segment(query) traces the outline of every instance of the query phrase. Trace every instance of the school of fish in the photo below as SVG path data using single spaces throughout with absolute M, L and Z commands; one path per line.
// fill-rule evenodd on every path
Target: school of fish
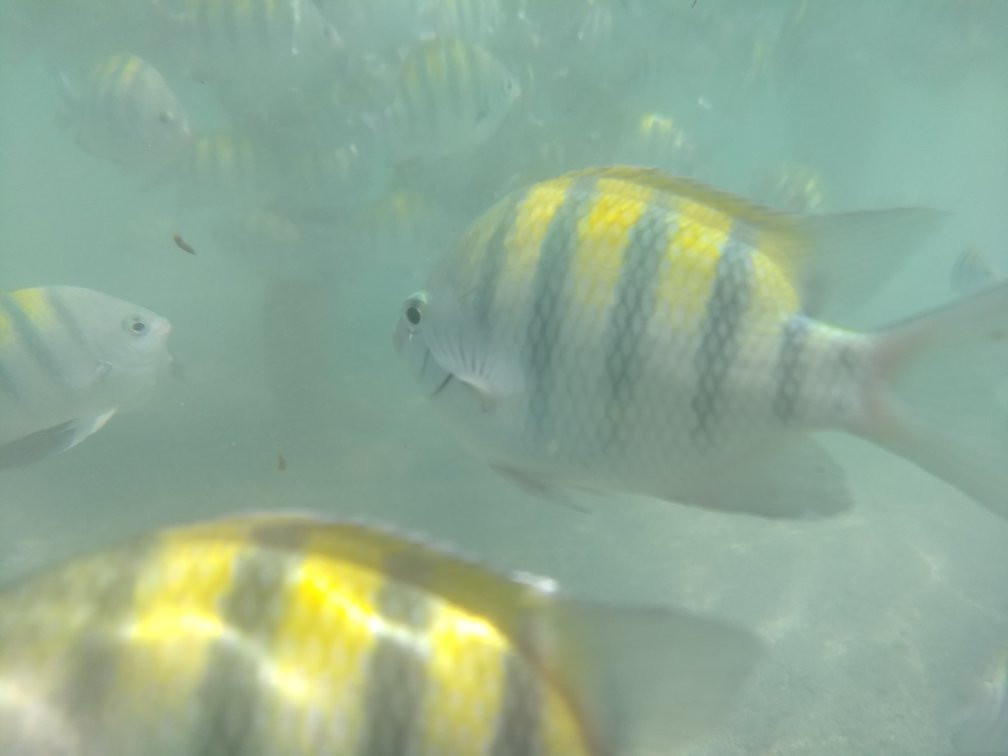
M 261 336 L 282 358 L 269 379 L 277 391 L 302 392 L 292 376 L 319 355 L 287 351 L 293 329 L 323 351 L 336 324 L 295 319 L 306 286 L 333 287 L 356 262 L 403 272 L 421 287 L 388 312 L 395 350 L 416 394 L 465 449 L 532 496 L 556 500 L 601 492 L 598 506 L 620 508 L 631 495 L 770 519 L 836 517 L 855 505 L 846 469 L 817 435 L 840 430 L 907 460 L 1008 520 L 1008 423 L 995 391 L 1008 375 L 1008 290 L 1003 261 L 968 239 L 945 277 L 952 301 L 865 327 L 857 316 L 943 227 L 944 213 L 916 202 L 835 213 L 829 169 L 807 155 L 815 128 L 799 124 L 793 157 L 736 168 L 735 132 L 749 115 L 735 102 L 752 90 L 808 99 L 798 73 L 818 56 L 836 10 L 796 0 L 759 12 L 707 3 L 624 0 L 13 0 L 0 13 L 0 64 L 29 65 L 38 52 L 53 83 L 52 110 L 69 151 L 105 166 L 143 202 L 167 206 L 172 230 L 146 241 L 183 265 L 220 257 L 263 282 Z M 673 608 L 581 600 L 542 576 L 500 571 L 388 526 L 289 513 L 303 502 L 277 497 L 273 511 L 152 529 L 128 541 L 94 543 L 70 559 L 0 583 L 0 754 L 35 756 L 243 754 L 590 755 L 679 753 L 717 732 L 770 649 L 752 630 Z M 0 477 L 15 467 L 45 465 L 158 393 L 176 366 L 170 344 L 187 336 L 150 309 L 83 286 L 0 280 Z M 837 57 L 913 81 L 925 51 L 935 87 L 1007 56 L 1004 7 L 927 0 L 914 9 L 941 34 L 901 46 L 863 29 Z M 1008 664 L 1001 649 L 946 727 L 959 754 L 1008 754 Z M 278 477 L 293 478 L 298 466 L 285 445 L 274 463 Z

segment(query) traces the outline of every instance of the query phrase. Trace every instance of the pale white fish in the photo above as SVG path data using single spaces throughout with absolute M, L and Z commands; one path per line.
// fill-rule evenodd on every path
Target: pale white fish
M 118 409 L 145 400 L 172 361 L 166 344 L 171 328 L 167 319 L 141 307 L 89 289 L 66 286 L 50 286 L 0 293 L 0 467 L 24 464 L 71 447 L 101 428 Z
M 1008 516 L 1007 426 L 994 405 L 993 387 L 1002 374 L 996 363 L 1008 357 L 1008 284 L 878 331 L 862 333 L 833 324 L 878 290 L 941 217 L 932 211 L 908 209 L 806 217 L 778 214 L 693 182 L 642 169 L 619 166 L 578 171 L 513 192 L 484 214 L 433 270 L 426 289 L 406 299 L 394 329 L 395 343 L 427 394 L 465 444 L 489 463 L 547 487 L 638 493 L 678 502 L 769 516 L 822 516 L 842 511 L 853 504 L 843 470 L 810 435 L 823 429 L 848 432 L 883 446 L 957 487 L 1001 516 Z M 965 380 L 986 390 L 963 390 Z
M 81 82 L 76 84 L 64 75 L 62 82 L 70 110 L 68 121 L 75 131 L 77 144 L 91 155 L 135 169 L 148 170 L 160 168 L 175 161 L 190 142 L 191 132 L 185 108 L 168 83 L 156 68 L 138 56 L 130 53 L 118 53 L 104 58 L 92 66 Z
M 951 738 L 957 753 L 966 756 L 1005 756 L 1008 752 L 1008 651 L 1000 650 L 992 660 L 968 695 L 966 703 L 952 721 Z

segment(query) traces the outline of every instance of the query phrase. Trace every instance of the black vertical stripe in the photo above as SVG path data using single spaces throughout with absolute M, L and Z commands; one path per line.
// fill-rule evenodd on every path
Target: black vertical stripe
M 87 602 L 91 620 L 85 623 L 69 648 L 54 709 L 67 714 L 85 744 L 105 743 L 114 735 L 108 731 L 110 725 L 122 724 L 110 720 L 106 706 L 117 707 L 115 684 L 122 656 L 128 643 L 116 632 L 129 618 L 134 608 L 136 585 L 149 561 L 153 551 L 151 539 L 143 539 L 130 546 L 101 557 L 102 565 L 88 565 L 97 582 L 86 586 L 87 595 L 73 593 L 80 587 L 79 577 L 66 573 L 65 594 L 62 599 L 68 602 Z M 156 716 L 157 696 L 152 694 L 146 712 Z M 76 572 L 78 564 L 67 569 Z
M 285 585 L 297 560 L 256 544 L 238 557 L 230 589 L 222 598 L 218 609 L 223 625 L 242 640 L 238 644 L 230 637 L 217 638 L 211 647 L 201 683 L 197 692 L 198 710 L 189 751 L 194 756 L 222 756 L 226 754 L 254 755 L 271 753 L 271 745 L 263 734 L 254 728 L 255 723 L 264 720 L 256 716 L 263 704 L 263 692 L 260 681 L 260 659 L 248 650 L 258 648 L 268 649 L 272 638 L 283 617 L 287 595 Z
M 655 309 L 659 285 L 659 271 L 669 239 L 675 230 L 669 226 L 669 215 L 665 209 L 650 204 L 630 231 L 604 339 L 605 376 L 608 384 L 600 443 L 602 452 L 608 451 L 617 439 L 627 407 L 631 402 L 643 370 L 645 355 L 641 353 L 645 333 Z
M 356 752 L 361 756 L 386 756 L 411 753 L 418 737 L 427 686 L 427 659 L 415 646 L 402 643 L 394 634 L 377 637 L 368 665 L 365 699 L 366 712 L 362 738 Z M 427 631 L 431 618 L 431 606 L 426 596 L 400 582 L 386 581 L 379 590 L 375 603 L 381 619 L 399 630 L 421 636 Z
M 89 341 L 74 315 L 69 309 L 61 289 L 57 287 L 44 289 L 45 299 L 56 314 L 57 319 L 69 335 L 74 343 L 85 350 L 89 345 Z
M 62 385 L 66 383 L 66 379 L 56 357 L 45 342 L 44 336 L 34 325 L 18 303 L 8 294 L 0 292 L 0 310 L 6 313 L 15 335 L 15 339 L 27 350 L 51 380 Z
M 533 668 L 523 656 L 509 650 L 505 660 L 505 674 L 502 700 L 493 741 L 489 752 L 491 756 L 535 756 L 543 751 L 543 696 L 542 682 Z
M 781 329 L 781 340 L 776 371 L 777 381 L 775 395 L 772 403 L 774 414 L 780 422 L 787 424 L 794 418 L 796 406 L 799 399 L 804 379 L 804 372 L 801 359 L 808 335 L 809 323 L 803 315 L 794 315 L 788 319 Z
M 492 325 L 490 317 L 496 297 L 497 287 L 507 256 L 506 242 L 507 236 L 514 226 L 516 216 L 528 196 L 528 189 L 513 193 L 505 200 L 500 213 L 497 218 L 497 224 L 482 251 L 474 304 L 475 310 L 475 322 L 478 334 L 489 335 Z
M 528 424 L 533 435 L 541 439 L 546 435 L 550 424 L 550 401 L 556 379 L 553 369 L 554 352 L 560 335 L 564 313 L 567 307 L 566 286 L 572 260 L 576 252 L 578 242 L 577 223 L 583 216 L 586 208 L 594 198 L 595 177 L 579 177 L 568 187 L 564 201 L 555 213 L 543 238 L 537 266 L 532 283 L 531 304 L 532 310 L 526 333 L 526 373 L 529 389 L 529 411 Z
M 694 361 L 697 384 L 691 402 L 694 418 L 691 435 L 700 450 L 707 450 L 713 445 L 715 432 L 725 409 L 724 383 L 738 352 L 739 344 L 739 327 L 751 299 L 753 286 L 751 246 L 742 239 L 736 225 L 729 234 L 719 257 L 701 330 L 701 339 Z

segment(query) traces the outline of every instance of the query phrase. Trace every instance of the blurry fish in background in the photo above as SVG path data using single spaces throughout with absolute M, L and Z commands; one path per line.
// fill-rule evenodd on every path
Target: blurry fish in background
M 286 180 L 287 189 L 284 193 L 284 203 L 306 211 L 317 210 L 323 213 L 331 213 L 338 208 L 363 205 L 378 198 L 387 190 L 392 177 L 392 167 L 384 153 L 372 138 L 364 142 L 355 142 L 333 147 L 309 148 L 291 159 Z
M 484 42 L 493 36 L 503 23 L 505 15 L 502 0 L 420 0 L 419 5 L 418 22 L 423 35 L 462 39 L 473 42 Z
M 630 133 L 621 146 L 617 157 L 620 162 L 658 168 L 675 175 L 686 176 L 695 174 L 697 166 L 697 147 L 681 125 L 673 117 L 653 112 L 649 112 L 640 117 L 630 130 Z
M 188 116 L 184 107 L 158 70 L 138 56 L 128 53 L 120 53 L 106 57 L 90 69 L 79 89 L 66 77 L 62 78 L 70 112 L 68 121 L 75 128 L 77 144 L 91 155 L 135 169 L 147 171 L 165 166 L 175 161 L 190 143 L 191 135 Z
M 330 229 L 290 216 L 278 208 L 261 207 L 226 215 L 214 221 L 213 230 L 214 241 L 241 267 L 269 278 L 287 279 L 310 278 L 317 276 L 323 269 L 323 261 L 329 246 Z
M 623 607 L 577 601 L 560 594 L 553 580 L 522 574 L 504 576 L 438 548 L 376 528 L 279 513 L 238 517 L 160 531 L 21 580 L 0 592 L 0 752 L 22 756 L 181 754 L 428 754 L 432 756 L 578 754 L 668 753 L 715 730 L 762 654 L 760 643 L 746 631 L 671 609 Z
M 171 328 L 167 320 L 139 306 L 88 289 L 64 286 L 51 286 L 0 293 L 0 468 L 24 464 L 72 447 L 102 427 L 117 410 L 145 400 L 172 361 L 166 344 Z
M 951 738 L 957 753 L 966 756 L 1003 756 L 1008 753 L 1008 651 L 1002 649 L 994 657 L 969 695 L 966 704 L 953 720 Z
M 955 294 L 969 294 L 991 286 L 1004 280 L 1004 275 L 1000 266 L 990 255 L 983 252 L 976 246 L 969 246 L 962 251 L 954 263 L 950 273 L 950 287 Z
M 416 0 L 370 0 L 364 3 L 357 0 L 317 0 L 323 16 L 340 30 L 348 50 L 355 55 L 376 55 L 381 56 L 394 55 L 419 40 L 419 17 L 420 3 Z
M 195 135 L 178 163 L 164 174 L 164 179 L 177 185 L 181 204 L 206 209 L 257 207 L 267 202 L 283 191 L 281 182 L 282 170 L 274 152 L 268 145 L 241 131 L 227 129 Z
M 172 29 L 185 65 L 198 78 L 213 83 L 232 104 L 246 106 L 252 112 L 276 93 L 300 86 L 326 64 L 343 54 L 343 46 L 339 32 L 323 15 L 312 0 L 161 0 L 167 27 Z
M 428 160 L 465 152 L 486 141 L 496 132 L 520 95 L 520 87 L 516 78 L 485 48 L 456 39 L 434 39 L 420 44 L 409 51 L 402 61 L 394 103 L 381 119 L 393 147 L 401 159 L 417 158 Z
M 983 372 L 1004 353 L 1003 324 L 1008 316 L 1008 284 L 873 333 L 858 333 L 825 322 L 847 314 L 884 285 L 905 257 L 938 224 L 936 212 L 911 209 L 818 216 L 791 216 L 773 212 L 691 181 L 674 179 L 655 171 L 617 166 L 576 172 L 511 193 L 480 217 L 429 277 L 427 289 L 406 298 L 394 329 L 394 343 L 428 395 L 469 449 L 509 477 L 544 492 L 569 487 L 644 494 L 676 502 L 777 517 L 830 515 L 853 503 L 842 468 L 809 435 L 815 430 L 839 430 L 861 436 L 914 462 L 1008 518 L 1008 438 L 993 417 L 993 387 L 1003 372 Z M 995 422 L 987 436 L 961 426 L 975 417 Z M 986 391 L 958 390 L 966 379 L 985 382 Z M 982 357 L 965 360 L 972 347 Z
M 785 163 L 765 175 L 754 189 L 753 196 L 759 201 L 771 207 L 797 213 L 814 213 L 823 211 L 825 199 L 822 178 L 818 171 L 807 165 L 791 163 Z

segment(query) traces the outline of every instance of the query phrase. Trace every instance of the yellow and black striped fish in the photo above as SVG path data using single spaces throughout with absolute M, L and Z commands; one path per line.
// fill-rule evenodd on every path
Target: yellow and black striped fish
M 73 446 L 102 427 L 117 409 L 145 397 L 172 360 L 166 345 L 171 328 L 167 320 L 146 309 L 93 290 L 66 286 L 47 286 L 0 293 L 0 468 L 24 464 Z
M 745 632 L 662 608 L 632 611 L 562 600 L 548 579 L 501 577 L 473 563 L 377 529 L 286 514 L 239 517 L 163 531 L 69 563 L 0 591 L 0 753 L 32 756 L 57 753 L 65 756 L 201 754 L 355 754 L 440 756 L 622 753 L 639 746 L 656 745 L 664 754 L 714 725 L 759 655 L 759 645 Z
M 76 126 L 78 145 L 92 155 L 132 168 L 153 169 L 171 163 L 188 144 L 191 134 L 186 110 L 168 83 L 155 67 L 138 56 L 130 53 L 108 55 L 92 67 L 79 91 L 64 77 L 64 87 L 73 107 L 73 120 Z
M 486 141 L 495 133 L 520 95 L 520 87 L 516 78 L 486 49 L 478 45 L 451 38 L 435 38 L 415 46 L 403 57 L 394 101 L 386 115 L 388 132 L 401 158 L 436 158 L 464 151 Z
M 1001 285 L 942 309 L 870 334 L 838 327 L 821 318 L 845 318 L 882 284 L 936 220 L 935 212 L 913 209 L 803 217 L 779 214 L 689 181 L 638 168 L 611 166 L 568 174 L 512 193 L 482 216 L 432 274 L 427 289 L 407 298 L 393 333 L 399 349 L 469 447 L 497 468 L 538 489 L 569 486 L 646 494 L 674 501 L 772 516 L 825 515 L 851 505 L 842 470 L 809 435 L 814 430 L 842 430 L 883 445 L 942 478 L 1002 515 L 1008 515 L 1008 425 L 996 414 L 992 389 L 1003 373 L 997 362 L 1008 354 L 1008 285 Z

